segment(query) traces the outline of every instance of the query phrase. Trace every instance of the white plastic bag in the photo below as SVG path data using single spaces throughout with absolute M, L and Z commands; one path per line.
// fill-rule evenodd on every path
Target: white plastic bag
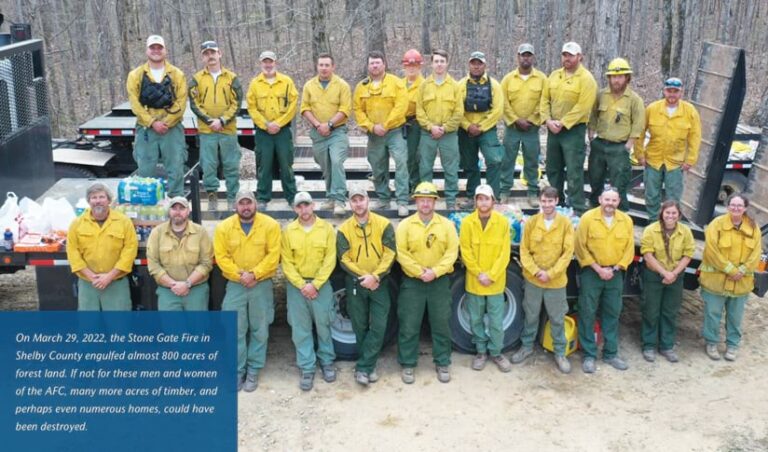
M 61 231 L 65 232 L 68 231 L 70 224 L 76 217 L 74 207 L 64 198 L 55 199 L 51 198 L 45 198 L 43 202 L 42 209 L 46 216 L 50 229 L 54 232 Z
M 0 208 L 0 234 L 4 233 L 6 229 L 9 229 L 13 234 L 15 241 L 19 239 L 19 220 L 18 218 L 21 211 L 18 203 L 18 199 L 15 193 L 9 191 L 6 195 L 6 200 Z
M 43 209 L 39 204 L 27 197 L 25 197 L 18 203 L 22 213 L 22 220 L 19 228 L 26 233 L 47 234 L 50 232 L 50 224 L 46 215 Z

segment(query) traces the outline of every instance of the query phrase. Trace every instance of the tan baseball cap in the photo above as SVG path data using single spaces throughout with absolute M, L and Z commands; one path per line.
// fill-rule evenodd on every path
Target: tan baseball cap
M 477 185 L 474 196 L 476 197 L 479 195 L 484 195 L 490 197 L 490 198 L 495 199 L 494 193 L 493 190 L 490 185 L 486 184 L 482 184 L 478 186 Z
M 277 59 L 275 52 L 271 51 L 264 51 L 260 54 L 259 59 L 259 61 L 262 61 L 266 59 L 270 59 L 274 61 L 278 60 Z
M 349 189 L 349 197 L 350 201 L 354 196 L 359 196 L 368 197 L 368 194 L 366 189 L 362 187 L 356 186 L 354 186 Z
M 157 44 L 166 47 L 165 42 L 163 37 L 158 35 L 150 35 L 147 39 L 146 46 L 147 48 L 151 46 Z
M 308 192 L 300 192 L 295 195 L 293 203 L 293 206 L 296 207 L 302 204 L 307 203 L 312 203 L 313 201 L 312 197 L 311 196 Z
M 253 201 L 254 202 L 256 202 L 256 199 L 252 191 L 243 190 L 245 191 L 239 191 L 236 196 L 235 199 L 235 203 L 239 203 L 242 199 L 249 199 Z
M 575 42 L 568 42 L 563 45 L 561 54 L 562 53 L 568 53 L 572 55 L 582 54 L 582 50 L 579 44 Z
M 168 204 L 169 211 L 175 204 L 180 204 L 186 208 L 187 209 L 191 208 L 189 202 L 185 197 L 181 196 L 178 196 L 171 198 Z

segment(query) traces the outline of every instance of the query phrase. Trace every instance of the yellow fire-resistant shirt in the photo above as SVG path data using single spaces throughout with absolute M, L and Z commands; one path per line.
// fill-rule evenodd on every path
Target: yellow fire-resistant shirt
M 221 72 L 215 80 L 206 67 L 195 74 L 189 84 L 189 92 L 190 108 L 198 118 L 197 125 L 199 133 L 206 134 L 214 133 L 206 121 L 213 119 L 221 119 L 223 123 L 223 129 L 220 133 L 235 135 L 237 131 L 237 124 L 236 117 L 240 110 L 243 97 L 243 90 L 239 79 L 235 73 L 225 68 L 221 68 Z
M 146 254 L 148 265 L 148 271 L 159 284 L 162 277 L 166 274 L 175 281 L 186 281 L 194 270 L 203 276 L 201 282 L 207 280 L 213 264 L 213 247 L 207 232 L 201 225 L 188 221 L 185 229 L 181 238 L 177 237 L 168 221 L 159 225 L 152 230 L 147 242 Z
M 273 83 L 269 82 L 261 72 L 250 84 L 247 95 L 247 110 L 255 126 L 266 131 L 268 122 L 274 122 L 281 128 L 290 124 L 296 113 L 298 98 L 298 92 L 292 79 L 283 73 L 276 73 Z
M 401 126 L 405 123 L 408 106 L 408 94 L 403 81 L 395 75 L 387 73 L 377 85 L 368 77 L 357 84 L 354 93 L 354 109 L 356 122 L 358 126 L 371 133 L 375 124 L 380 124 L 389 131 Z
M 478 124 L 482 131 L 485 132 L 496 126 L 499 121 L 502 117 L 504 110 L 504 95 L 500 84 L 495 79 L 491 78 L 491 89 L 492 101 L 490 110 L 483 112 L 475 112 L 465 111 L 461 121 L 461 128 L 467 130 L 471 124 Z M 459 81 L 459 84 L 464 87 L 466 97 L 466 83 L 477 84 L 485 84 L 489 76 L 485 73 L 477 83 L 468 75 Z
M 446 74 L 445 78 L 441 84 L 436 83 L 432 74 L 421 84 L 417 98 L 416 118 L 422 128 L 428 131 L 434 126 L 443 126 L 446 133 L 455 132 L 459 127 L 464 114 L 464 99 L 466 90 L 463 85 L 456 82 L 450 75 Z
M 415 118 L 416 114 L 416 101 L 421 83 L 424 81 L 424 77 L 420 73 L 419 75 L 410 86 L 406 78 L 404 76 L 402 80 L 406 87 L 408 96 L 408 107 L 406 113 L 406 118 Z
M 551 73 L 545 85 L 541 100 L 541 115 L 542 122 L 551 119 L 560 120 L 566 129 L 570 129 L 576 125 L 588 123 L 590 114 L 597 96 L 597 84 L 593 76 L 587 69 L 580 65 L 573 75 L 568 75 L 563 67 Z
M 327 282 L 335 268 L 336 260 L 336 235 L 332 225 L 323 219 L 316 217 L 315 222 L 307 232 L 298 219 L 288 224 L 283 233 L 281 243 L 282 270 L 287 280 L 295 287 L 302 288 L 309 282 L 318 290 Z
M 274 219 L 261 213 L 256 213 L 252 227 L 248 235 L 244 233 L 237 214 L 231 216 L 221 222 L 216 226 L 214 234 L 214 253 L 217 265 L 226 279 L 239 283 L 241 272 L 252 272 L 258 281 L 273 277 L 276 273 L 280 257 L 280 226 Z
M 437 277 L 452 273 L 454 268 L 454 264 L 458 256 L 459 242 L 454 224 L 446 218 L 435 213 L 426 226 L 417 213 L 401 221 L 396 230 L 397 260 L 407 277 L 418 278 L 427 267 L 432 269 Z
M 715 294 L 739 296 L 749 294 L 754 289 L 754 273 L 759 262 L 762 250 L 762 241 L 761 232 L 752 219 L 744 215 L 739 230 L 734 226 L 729 213 L 716 218 L 709 223 L 705 230 L 705 245 L 703 258 L 700 268 L 699 282 L 703 288 Z M 746 275 L 736 282 L 726 278 L 740 271 Z
M 389 273 L 396 255 L 396 242 L 394 229 L 389 220 L 370 211 L 367 223 L 362 227 L 354 216 L 349 218 L 339 226 L 337 237 L 337 253 L 341 267 L 353 276 L 361 276 L 369 274 L 375 275 L 379 280 Z
M 146 107 L 140 103 L 141 84 L 145 73 L 151 82 L 156 82 L 153 77 L 148 62 L 131 71 L 127 76 L 126 87 L 131 109 L 136 117 L 137 124 L 149 128 L 154 121 L 162 121 L 170 128 L 181 122 L 187 103 L 187 85 L 185 77 L 181 70 L 166 61 L 162 80 L 168 74 L 174 94 L 172 104 L 165 108 L 158 109 Z
M 130 272 L 138 252 L 138 239 L 133 224 L 129 218 L 123 214 L 111 209 L 107 218 L 101 226 L 93 219 L 90 208 L 85 210 L 83 214 L 72 222 L 68 231 L 66 248 L 67 256 L 72 272 L 77 273 L 80 279 L 88 280 L 78 273 L 87 268 L 98 274 L 107 273 L 114 269 L 121 271 L 121 277 Z
M 587 267 L 594 263 L 606 267 L 618 265 L 621 269 L 626 270 L 633 260 L 634 250 L 633 221 L 626 213 L 616 210 L 610 227 L 604 219 L 599 206 L 590 210 L 583 214 L 576 232 L 575 253 L 581 267 Z
M 541 125 L 543 121 L 540 113 L 541 103 L 541 97 L 547 82 L 547 75 L 537 69 L 533 68 L 527 79 L 523 79 L 518 69 L 514 70 L 505 76 L 501 82 L 501 86 L 505 99 L 504 116 L 504 120 L 507 126 L 511 126 L 519 119 L 526 119 L 537 126 Z
M 526 222 L 520 248 L 520 258 L 523 269 L 523 275 L 526 280 L 539 287 L 551 289 L 564 287 L 568 284 L 567 269 L 573 259 L 575 243 L 575 236 L 572 223 L 568 218 L 560 214 L 556 213 L 550 228 L 546 228 L 544 215 L 540 213 L 533 216 Z M 546 271 L 550 279 L 547 283 L 543 283 L 534 276 L 541 270 Z
M 461 259 L 466 268 L 465 288 L 468 293 L 479 295 L 493 295 L 503 293 L 506 286 L 506 268 L 509 263 L 511 250 L 510 227 L 509 221 L 501 214 L 493 209 L 484 229 L 477 210 L 462 220 L 459 234 L 461 255 Z M 476 279 L 480 273 L 486 273 L 493 282 L 490 286 L 484 286 Z
M 631 138 L 638 139 L 643 135 L 645 124 L 645 109 L 642 99 L 628 86 L 618 99 L 614 97 L 609 88 L 605 88 L 600 91 L 590 117 L 589 128 L 595 131 L 600 138 L 612 142 L 624 142 Z
M 701 123 L 699 114 L 693 105 L 685 101 L 680 100 L 677 109 L 670 118 L 667 112 L 665 99 L 661 99 L 650 104 L 646 109 L 645 131 L 650 133 L 650 139 L 647 144 L 642 140 L 638 140 L 635 144 L 635 158 L 644 157 L 648 165 L 658 170 L 663 165 L 669 170 L 676 169 L 686 163 L 693 165 L 697 164 L 701 140 Z
M 644 229 L 641 241 L 641 254 L 652 253 L 659 263 L 668 271 L 674 270 L 680 260 L 684 257 L 693 257 L 695 249 L 695 244 L 691 229 L 679 222 L 670 236 L 668 242 L 668 247 L 665 247 L 661 222 L 656 221 Z
M 334 125 L 337 126 L 346 124 L 350 115 L 352 102 L 351 89 L 346 81 L 334 74 L 329 81 L 325 89 L 317 76 L 306 82 L 303 88 L 300 110 L 300 115 L 309 110 L 322 123 L 327 123 L 338 111 L 345 115 L 343 119 Z

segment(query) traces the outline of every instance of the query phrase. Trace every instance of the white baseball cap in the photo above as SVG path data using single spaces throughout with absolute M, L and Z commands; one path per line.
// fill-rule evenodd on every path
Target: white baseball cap
M 160 45 L 165 48 L 166 47 L 165 42 L 162 36 L 158 35 L 151 35 L 147 38 L 146 47 L 149 47 L 156 44 Z
M 575 42 L 568 42 L 563 45 L 562 49 L 562 53 L 568 53 L 573 55 L 582 54 L 582 50 L 579 44 Z
M 493 199 L 495 199 L 494 193 L 492 188 L 490 185 L 486 184 L 482 184 L 478 186 L 477 185 L 474 196 L 476 197 L 479 195 L 484 195 L 489 197 Z

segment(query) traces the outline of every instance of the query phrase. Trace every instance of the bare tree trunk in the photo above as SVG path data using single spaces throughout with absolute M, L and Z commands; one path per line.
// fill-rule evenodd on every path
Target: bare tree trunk
M 598 0 L 597 5 L 597 10 L 595 15 L 596 25 L 593 27 L 596 32 L 596 54 L 595 61 L 591 62 L 592 70 L 601 73 L 611 59 L 617 57 L 619 54 L 620 30 L 618 21 L 619 15 L 619 2 L 612 0 Z
M 665 1 L 663 4 L 662 40 L 662 47 L 660 63 L 663 78 L 669 77 L 671 73 L 671 66 L 673 30 L 673 10 L 671 1 Z
M 313 61 L 317 60 L 319 54 L 326 52 L 330 52 L 330 46 L 326 30 L 326 19 L 327 9 L 326 0 L 312 0 L 311 13 L 312 39 L 312 47 Z
M 263 0 L 264 5 L 265 25 L 268 30 L 273 30 L 274 28 L 272 9 L 272 0 Z
M 132 68 L 131 62 L 134 51 L 139 47 L 134 44 L 142 40 L 139 35 L 136 3 L 132 0 L 120 0 L 115 2 L 118 33 L 120 37 L 120 57 L 121 71 L 125 77 Z
M 421 33 L 421 48 L 423 53 L 431 51 L 432 47 L 431 43 L 430 24 L 430 19 L 432 15 L 432 11 L 434 10 L 434 0 L 425 0 L 423 8 L 421 11 L 421 22 L 422 26 Z

